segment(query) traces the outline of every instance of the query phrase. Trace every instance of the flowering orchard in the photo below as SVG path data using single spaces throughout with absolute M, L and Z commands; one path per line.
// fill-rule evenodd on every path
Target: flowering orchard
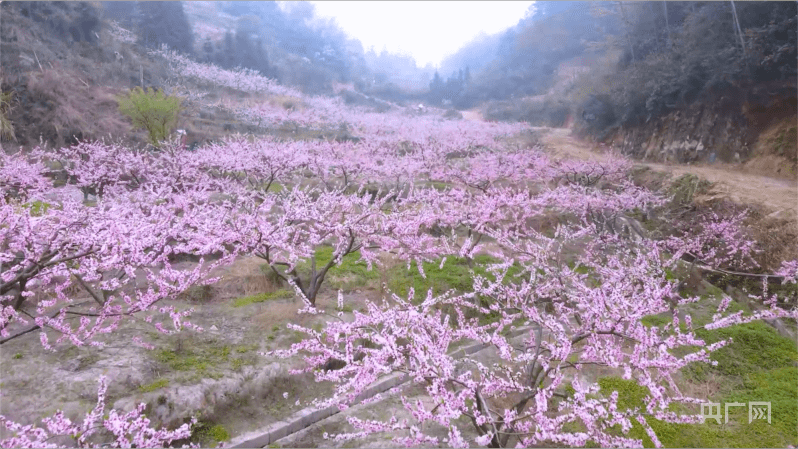
M 641 446 L 641 440 L 627 437 L 633 421 L 643 426 L 654 443 L 660 443 L 647 420 L 693 423 L 699 416 L 674 412 L 671 404 L 703 401 L 682 394 L 672 375 L 691 362 L 710 363 L 709 355 L 728 341 L 708 345 L 694 334 L 696 329 L 730 326 L 754 320 L 797 316 L 795 309 L 777 297 L 761 297 L 764 309 L 749 315 L 727 313 L 729 297 L 722 301 L 712 321 L 698 325 L 677 309 L 701 298 L 680 296 L 677 281 L 668 276 L 688 255 L 708 266 L 746 269 L 756 248 L 739 217 L 710 217 L 663 239 L 653 239 L 629 225 L 631 212 L 654 209 L 667 200 L 629 181 L 629 163 L 621 158 L 598 162 L 552 160 L 542 149 L 512 146 L 505 136 L 526 132 L 521 125 L 474 123 L 348 110 L 332 100 L 304 98 L 317 112 L 302 119 L 309 123 L 345 123 L 361 137 L 358 142 L 256 140 L 236 137 L 192 151 L 168 143 L 156 151 L 137 150 L 106 142 L 84 142 L 70 148 L 0 156 L 0 344 L 37 334 L 46 348 L 104 344 L 104 335 L 114 332 L 123 320 L 139 320 L 166 334 L 198 328 L 190 323 L 191 310 L 179 311 L 171 300 L 193 285 L 213 283 L 210 270 L 244 256 L 257 256 L 292 287 L 304 304 L 300 313 L 317 313 L 317 299 L 328 273 L 348 254 L 356 254 L 375 270 L 386 257 L 401 260 L 424 276 L 424 262 L 446 265 L 448 260 L 486 254 L 492 258 L 485 275 L 473 274 L 471 290 L 462 292 L 391 294 L 350 317 L 333 317 L 321 331 L 291 325 L 308 338 L 266 357 L 305 357 L 307 371 L 336 385 L 335 394 L 318 402 L 346 407 L 374 381 L 396 372 L 425 389 L 427 400 L 401 399 L 413 419 L 380 422 L 350 418 L 355 432 L 330 436 L 341 441 L 379 432 L 400 432 L 395 442 L 407 445 L 488 446 L 570 445 Z M 151 429 L 142 408 L 102 415 L 106 380 L 102 378 L 97 406 L 79 426 L 59 413 L 37 425 L 22 425 L 0 418 L 12 436 L 1 445 L 38 447 L 57 444 L 56 436 L 70 437 L 68 445 L 163 446 L 190 436 L 189 425 L 173 431 Z M 617 392 L 605 397 L 578 373 L 590 366 L 603 366 L 647 388 L 645 409 L 619 408 Z M 267 92 L 280 87 L 251 73 L 223 71 L 175 59 L 184 77 L 233 88 Z M 454 354 L 454 349 L 473 342 L 494 347 L 502 362 L 491 365 Z M 786 261 L 777 274 L 783 282 L 796 282 L 797 261 Z M 645 316 L 668 313 L 673 319 L 663 327 L 647 327 L 641 321 Z M 332 246 L 332 260 L 317 267 L 313 254 L 324 245 Z M 277 122 L 296 120 L 287 110 L 269 112 Z M 190 267 L 173 262 L 183 254 L 201 259 Z M 345 362 L 340 370 L 320 370 L 331 358 Z M 312 266 L 309 275 L 296 268 L 306 261 Z M 562 392 L 569 381 L 573 392 Z

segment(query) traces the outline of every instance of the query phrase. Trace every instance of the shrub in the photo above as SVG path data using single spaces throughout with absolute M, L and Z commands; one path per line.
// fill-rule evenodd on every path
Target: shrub
M 0 92 L 0 139 L 7 140 L 16 140 L 13 125 L 8 117 L 10 111 L 12 92 Z
M 230 439 L 230 432 L 223 426 L 218 424 L 213 426 L 209 423 L 202 423 L 196 431 L 195 433 L 195 437 L 203 446 L 208 447 L 214 446 L 218 443 L 226 441 Z
M 178 97 L 167 96 L 161 91 L 156 91 L 150 88 L 146 91 L 137 86 L 126 95 L 122 95 L 117 98 L 120 112 L 132 118 L 134 129 L 145 129 L 149 134 L 150 143 L 156 147 L 169 136 L 177 124 L 179 113 L 181 109 L 182 99 Z

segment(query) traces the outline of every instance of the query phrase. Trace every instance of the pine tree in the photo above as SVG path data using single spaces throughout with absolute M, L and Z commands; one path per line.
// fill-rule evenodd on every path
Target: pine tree
M 217 64 L 224 68 L 233 68 L 235 65 L 236 52 L 233 34 L 228 30 L 225 35 L 221 51 L 218 53 L 217 60 Z
M 253 49 L 249 37 L 246 33 L 238 31 L 235 35 L 235 51 L 234 64 L 237 66 L 252 68 L 253 62 Z
M 156 2 L 137 2 L 136 23 L 140 33 L 141 42 L 145 47 L 156 48 L 165 43 L 169 48 L 185 54 L 193 54 L 193 32 L 184 12 L 182 2 L 154 1 Z
M 214 46 L 210 39 L 211 38 L 207 38 L 203 45 L 203 58 L 204 62 L 213 62 L 214 58 Z
M 442 99 L 444 94 L 445 86 L 438 72 L 436 71 L 433 78 L 432 82 L 430 84 L 430 89 L 429 98 L 430 102 L 435 103 L 439 103 Z
M 269 64 L 268 55 L 263 46 L 263 42 L 260 38 L 256 42 L 254 51 L 255 65 L 255 69 L 260 71 L 262 75 L 267 76 L 271 76 L 271 68 Z

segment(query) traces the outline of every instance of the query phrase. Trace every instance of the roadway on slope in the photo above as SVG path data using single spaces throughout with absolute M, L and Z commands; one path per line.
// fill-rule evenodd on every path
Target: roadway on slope
M 740 204 L 749 205 L 761 205 L 772 211 L 770 217 L 787 219 L 798 223 L 798 182 L 794 181 L 746 173 L 736 170 L 733 165 L 717 163 L 713 166 L 669 164 L 646 162 L 635 160 L 636 164 L 648 166 L 653 170 L 670 173 L 674 178 L 690 172 L 715 184 L 712 190 L 712 198 L 726 197 Z M 538 131 L 545 146 L 556 155 L 572 158 L 592 160 L 603 160 L 606 156 L 596 146 L 581 140 L 571 134 L 571 128 L 534 127 L 532 129 Z M 464 119 L 476 121 L 484 120 L 478 110 L 462 111 Z
M 689 173 L 694 174 L 715 184 L 712 190 L 713 198 L 726 197 L 738 203 L 747 205 L 760 204 L 771 210 L 773 217 L 796 220 L 798 209 L 798 183 L 793 181 L 745 173 L 736 170 L 729 164 L 716 164 L 716 166 L 668 164 L 634 161 L 639 164 L 647 166 L 654 170 L 669 173 L 676 177 Z M 604 155 L 592 149 L 590 144 L 582 141 L 571 135 L 571 130 L 566 128 L 540 128 L 542 140 L 546 146 L 551 148 L 555 153 L 577 158 L 588 159 L 602 158 Z

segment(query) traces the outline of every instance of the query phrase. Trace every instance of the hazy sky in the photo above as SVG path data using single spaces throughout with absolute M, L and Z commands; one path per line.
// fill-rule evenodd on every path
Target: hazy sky
M 360 40 L 366 52 L 372 45 L 378 54 L 385 46 L 389 52 L 409 54 L 415 58 L 417 65 L 422 67 L 429 63 L 437 66 L 446 55 L 451 54 L 480 33 L 493 34 L 516 24 L 524 15 L 533 1 L 318 1 L 314 1 L 317 17 L 335 17 L 338 24 L 349 35 Z

